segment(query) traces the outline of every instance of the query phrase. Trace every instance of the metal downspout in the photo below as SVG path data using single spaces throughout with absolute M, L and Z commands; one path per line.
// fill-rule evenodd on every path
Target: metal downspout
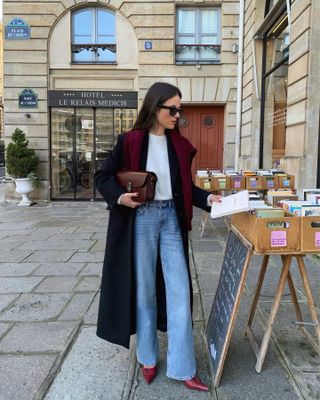
M 236 115 L 236 126 L 235 149 L 235 170 L 238 171 L 239 167 L 240 145 L 241 132 L 242 112 L 242 93 L 243 71 L 243 52 L 244 20 L 245 0 L 241 0 L 239 5 L 240 9 L 239 18 L 239 34 L 238 57 L 237 80 L 237 92 Z

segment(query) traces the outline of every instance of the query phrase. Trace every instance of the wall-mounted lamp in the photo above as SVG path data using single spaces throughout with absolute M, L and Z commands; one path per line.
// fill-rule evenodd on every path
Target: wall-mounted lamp
M 237 53 L 239 49 L 239 47 L 237 43 L 233 43 L 232 46 L 232 50 L 231 48 L 232 53 Z
M 27 113 L 23 115 L 27 118 L 31 118 L 31 114 Z

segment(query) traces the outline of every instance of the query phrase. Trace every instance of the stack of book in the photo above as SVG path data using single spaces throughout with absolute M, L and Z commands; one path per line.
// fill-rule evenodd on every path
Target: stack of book
M 211 172 L 211 176 L 218 177 L 225 177 L 226 175 L 220 171 L 218 171 L 212 170 Z
M 267 195 L 267 202 L 271 204 L 276 204 L 281 200 L 286 200 L 284 199 L 293 200 L 298 200 L 298 198 L 294 190 L 288 189 L 290 190 L 268 190 Z
M 271 206 L 272 207 L 258 208 L 254 210 L 254 215 L 258 218 L 280 218 L 285 216 L 285 210 L 280 208 L 274 208 Z
M 252 214 L 258 218 L 275 218 L 284 217 L 285 215 L 285 210 L 280 208 L 276 208 L 271 205 L 267 204 L 262 200 L 258 200 L 254 201 L 250 201 L 250 207 Z
M 224 170 L 225 175 L 230 176 L 243 176 L 240 173 L 234 170 L 229 169 L 225 169 L 227 170 Z
M 206 170 L 197 170 L 197 176 L 200 177 L 207 177 L 208 175 L 208 171 Z
M 260 194 L 258 193 L 260 192 L 254 191 L 249 191 L 249 200 L 253 200 L 252 201 L 256 200 L 260 200 L 262 199 L 262 195 Z
M 320 216 L 320 205 L 318 204 L 313 204 L 309 201 L 304 200 L 298 201 L 292 201 L 284 200 L 281 202 L 284 209 L 285 210 L 289 212 L 298 216 Z
M 248 176 L 256 176 L 256 173 L 254 171 L 250 170 L 243 170 L 242 173 L 242 175 L 247 177 Z
M 304 200 L 309 201 L 313 204 L 317 204 L 316 205 L 320 204 L 320 189 L 303 189 L 303 196 Z
M 301 211 L 302 203 L 306 203 L 301 201 L 295 200 L 297 201 L 287 200 L 282 200 L 279 202 L 283 209 L 294 215 L 301 216 Z M 311 203 L 307 203 L 308 206 Z
M 264 200 L 256 199 L 250 199 L 249 201 L 250 209 L 253 210 L 257 208 L 265 208 L 266 204 Z
M 269 169 L 261 169 L 256 171 L 256 175 L 263 176 L 272 176 L 273 174 L 271 170 Z
M 285 173 L 282 169 L 278 168 L 271 168 L 270 170 L 272 174 L 276 175 L 277 174 L 283 174 Z

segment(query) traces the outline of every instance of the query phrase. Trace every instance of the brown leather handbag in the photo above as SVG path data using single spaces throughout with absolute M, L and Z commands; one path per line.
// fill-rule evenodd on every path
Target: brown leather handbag
M 157 177 L 155 173 L 146 171 L 120 171 L 115 175 L 119 185 L 125 188 L 126 192 L 133 192 L 140 193 L 138 197 L 134 198 L 134 202 L 135 201 L 142 203 L 153 200 L 154 198 Z

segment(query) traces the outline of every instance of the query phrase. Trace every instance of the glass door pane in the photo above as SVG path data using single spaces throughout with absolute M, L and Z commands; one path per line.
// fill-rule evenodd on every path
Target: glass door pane
M 73 134 L 75 123 L 74 108 L 52 108 L 51 111 L 51 197 L 55 199 L 60 198 L 74 198 L 73 179 Z
M 91 108 L 76 108 L 76 118 L 81 122 L 77 128 L 75 138 L 74 168 L 74 179 L 76 190 L 76 199 L 93 199 L 93 165 L 94 121 L 94 110 Z
M 284 157 L 285 153 L 286 126 L 287 110 L 287 92 L 288 70 L 288 64 L 283 64 L 265 79 L 265 94 L 264 107 L 265 111 L 264 128 L 264 157 L 263 164 L 265 168 L 276 167 L 280 162 L 280 158 Z
M 118 134 L 126 132 L 132 129 L 134 123 L 137 117 L 137 110 L 135 109 L 115 109 L 115 123 L 116 121 L 117 116 L 119 113 L 120 123 L 120 128 L 118 133 L 117 131 L 114 133 Z
M 81 108 L 51 108 L 51 185 L 52 189 L 51 194 L 51 199 L 85 199 L 89 200 L 101 197 L 100 193 L 94 189 L 94 173 L 101 167 L 103 162 L 111 151 L 116 143 L 118 135 L 131 129 L 137 116 L 137 109 L 103 109 Z
M 113 109 L 96 109 L 96 118 L 95 141 L 95 171 L 99 169 L 102 165 L 107 156 L 111 151 L 115 145 L 114 138 L 113 112 Z M 102 197 L 98 191 L 95 192 L 96 198 L 100 198 Z

